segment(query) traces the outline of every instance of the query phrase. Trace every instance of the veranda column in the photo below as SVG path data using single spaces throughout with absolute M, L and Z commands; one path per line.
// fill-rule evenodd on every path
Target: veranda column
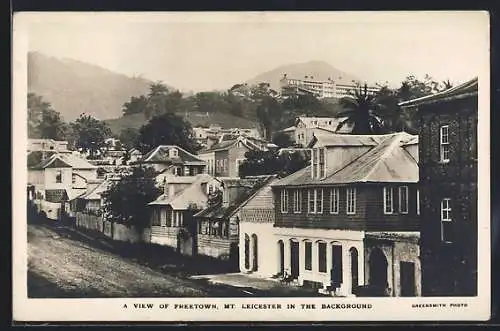
M 342 248 L 342 273 L 343 283 L 341 287 L 342 296 L 343 295 L 348 296 L 352 296 L 352 289 L 351 285 L 352 281 L 351 268 L 351 260 L 350 256 L 349 247 L 347 243 L 343 243 Z
M 326 290 L 326 287 L 331 285 L 332 278 L 333 260 L 333 256 L 332 252 L 333 248 L 333 243 L 332 243 L 328 245 L 327 244 L 326 260 L 327 272 L 328 276 L 327 277 L 327 281 L 324 282 L 324 286 Z
M 285 238 L 283 239 L 284 247 L 284 267 L 285 271 L 289 274 L 291 273 L 291 266 L 290 262 L 291 258 L 291 254 L 290 249 L 291 249 L 290 242 L 289 238 Z

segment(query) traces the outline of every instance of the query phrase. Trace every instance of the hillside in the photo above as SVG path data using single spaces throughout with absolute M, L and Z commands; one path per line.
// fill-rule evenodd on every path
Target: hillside
M 261 74 L 245 82 L 250 85 L 265 82 L 270 84 L 272 89 L 279 91 L 280 89 L 279 82 L 285 73 L 290 78 L 304 78 L 304 76 L 313 76 L 314 79 L 325 80 L 329 78 L 338 82 L 351 83 L 353 80 L 358 81 L 360 79 L 348 73 L 343 72 L 335 68 L 329 64 L 323 61 L 309 61 L 309 62 L 290 64 L 281 66 L 267 72 Z
M 176 114 L 183 117 L 194 127 L 197 126 L 208 126 L 211 124 L 217 124 L 224 128 L 232 128 L 236 127 L 243 128 L 251 128 L 258 127 L 258 123 L 247 118 L 237 117 L 229 114 L 217 113 L 211 114 L 208 118 L 205 113 L 191 112 L 186 118 L 184 113 Z M 133 114 L 114 119 L 110 119 L 105 121 L 108 125 L 113 133 L 117 135 L 125 128 L 135 128 L 137 129 L 147 122 L 147 121 L 143 114 Z
M 28 91 L 36 93 L 52 104 L 53 108 L 60 113 L 66 121 L 72 121 L 84 112 L 90 114 L 99 119 L 105 119 L 116 118 L 122 115 L 121 108 L 124 103 L 129 100 L 131 96 L 136 96 L 147 93 L 151 81 L 141 78 L 132 78 L 125 75 L 115 73 L 101 67 L 70 59 L 59 59 L 35 52 L 29 52 L 28 57 Z

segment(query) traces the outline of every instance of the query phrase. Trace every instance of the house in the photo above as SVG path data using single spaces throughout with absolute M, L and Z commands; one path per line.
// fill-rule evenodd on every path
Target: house
M 193 176 L 204 172 L 206 165 L 205 161 L 199 158 L 195 155 L 188 152 L 182 148 L 174 145 L 160 145 L 144 155 L 140 163 L 143 165 L 147 165 L 153 167 L 156 171 L 160 173 L 168 169 L 172 173 L 181 176 Z
M 443 92 L 400 103 L 402 108 L 416 111 L 421 125 L 419 149 L 420 186 L 422 222 L 421 231 L 422 279 L 423 296 L 477 296 L 478 221 L 477 214 L 478 193 L 477 189 L 478 171 L 478 136 L 477 132 L 478 114 L 478 77 Z
M 239 270 L 241 272 L 260 277 L 269 277 L 279 272 L 277 265 L 272 257 L 277 256 L 279 252 L 277 246 L 268 243 L 274 243 L 274 231 L 275 209 L 271 184 L 278 180 L 277 175 L 264 177 L 264 181 L 256 192 L 240 205 L 239 210 Z
M 209 148 L 198 152 L 198 157 L 206 162 L 207 166 L 206 172 L 214 176 L 221 177 L 239 177 L 239 166 L 245 159 L 245 153 L 252 150 L 266 150 L 267 148 L 264 142 L 257 139 L 243 136 L 233 136 L 227 135 L 221 137 L 220 141 L 216 144 Z
M 420 295 L 420 268 L 418 243 L 414 239 L 419 236 L 418 169 L 418 155 L 414 146 L 418 143 L 417 137 L 404 133 L 383 135 L 332 135 L 318 137 L 312 148 L 312 157 L 310 165 L 272 184 L 275 202 L 275 244 L 280 252 L 275 259 L 280 273 L 286 272 L 300 285 L 305 285 L 331 291 L 336 295 L 349 296 L 359 294 L 366 284 L 370 292 L 379 291 L 378 295 L 388 294 L 393 296 Z
M 242 179 L 238 178 L 228 178 L 222 179 L 222 193 L 209 201 L 208 207 L 194 215 L 195 221 L 198 225 L 197 232 L 197 253 L 201 255 L 210 256 L 222 260 L 227 261 L 234 271 L 239 270 L 239 236 L 240 208 L 248 198 L 255 194 L 267 181 L 267 176 L 262 177 L 254 177 Z
M 209 196 L 215 192 L 220 186 L 220 181 L 207 174 L 199 174 L 195 176 L 180 176 L 170 175 L 165 177 L 164 192 L 159 198 L 148 204 L 151 208 L 151 242 L 172 247 L 184 255 L 196 255 L 196 226 L 192 217 L 195 212 L 202 210 L 207 207 Z
M 89 182 L 89 186 L 86 192 L 80 196 L 72 203 L 71 208 L 72 212 L 81 211 L 90 214 L 98 214 L 102 211 L 102 207 L 104 206 L 104 194 L 118 178 L 108 178 L 108 179 L 92 181 Z
M 308 144 L 315 135 L 322 134 L 332 134 L 337 133 L 341 134 L 346 133 L 350 133 L 352 130 L 352 126 L 347 125 L 341 128 L 338 132 L 336 131 L 338 126 L 345 118 L 326 117 L 307 117 L 303 116 L 297 118 L 295 123 L 294 134 L 294 139 L 295 143 L 304 147 Z
M 74 199 L 86 191 L 87 187 L 89 181 L 97 179 L 97 167 L 91 164 L 85 160 L 69 153 L 57 153 L 39 163 L 39 164 L 28 169 L 28 185 L 34 185 L 35 195 L 41 206 L 42 211 L 46 213 L 48 218 L 53 219 L 58 219 L 66 209 L 66 203 Z
M 131 164 L 133 164 L 138 162 L 141 160 L 143 155 L 142 154 L 138 149 L 134 148 L 133 148 L 128 151 L 129 159 L 128 163 Z

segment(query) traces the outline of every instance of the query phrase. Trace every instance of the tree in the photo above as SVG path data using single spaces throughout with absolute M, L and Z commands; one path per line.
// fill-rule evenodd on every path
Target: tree
M 191 125 L 180 117 L 171 113 L 166 113 L 162 115 L 154 117 L 147 123 L 141 127 L 139 131 L 138 144 L 137 144 L 142 153 L 146 153 L 159 145 L 176 145 L 190 152 L 195 152 L 199 147 L 194 139 Z
M 273 141 L 273 143 L 281 148 L 285 148 L 294 145 L 294 141 L 292 139 L 289 134 L 285 133 L 286 132 L 279 131 L 273 135 L 272 143 Z
M 138 97 L 136 97 L 132 96 L 129 102 L 126 102 L 122 107 L 122 112 L 124 116 L 129 115 L 141 113 L 145 113 L 148 106 L 148 99 L 146 96 L 142 95 Z
M 262 98 L 256 110 L 257 117 L 263 129 L 265 139 L 271 139 L 273 131 L 276 129 L 278 121 L 279 121 L 283 114 L 283 109 L 281 105 L 277 100 L 269 96 L 267 96 Z
M 307 159 L 299 152 L 279 154 L 278 150 L 273 150 L 269 151 L 250 151 L 245 154 L 245 160 L 240 165 L 239 172 L 242 177 L 249 176 L 265 175 L 274 174 L 278 174 L 283 177 L 301 169 L 307 165 Z
M 350 96 L 342 98 L 340 102 L 345 110 L 338 115 L 338 117 L 346 117 L 346 119 L 340 122 L 336 129 L 337 131 L 347 124 L 353 125 L 352 134 L 377 134 L 382 133 L 384 128 L 383 123 L 383 118 L 381 108 L 376 103 L 375 95 L 368 93 L 368 88 L 366 82 L 363 87 L 359 83 Z
M 52 108 L 51 104 L 43 100 L 43 98 L 33 93 L 28 93 L 28 138 L 36 138 L 60 140 L 65 140 L 69 134 L 69 126 L 63 120 L 60 114 Z
M 75 137 L 75 147 L 80 148 L 85 152 L 90 152 L 90 158 L 93 158 L 96 152 L 105 146 L 105 139 L 111 135 L 111 131 L 105 122 L 96 119 L 89 115 L 82 114 L 71 124 Z
M 139 135 L 139 130 L 134 128 L 126 128 L 121 131 L 119 135 L 119 139 L 122 144 L 123 147 L 128 150 L 137 146 Z
M 139 229 L 143 229 L 149 226 L 148 207 L 148 203 L 154 200 L 161 194 L 161 190 L 156 186 L 155 173 L 152 168 L 134 167 L 131 174 L 125 175 L 118 181 L 112 185 L 103 195 L 104 199 L 104 211 L 107 217 L 113 221 L 119 223 L 129 226 L 134 226 Z

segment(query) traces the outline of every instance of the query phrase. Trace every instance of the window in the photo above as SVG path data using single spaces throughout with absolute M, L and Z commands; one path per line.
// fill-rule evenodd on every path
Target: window
M 281 212 L 283 213 L 287 213 L 288 211 L 288 191 L 284 189 L 281 192 Z
M 416 195 L 416 214 L 419 215 L 420 215 L 420 194 L 418 189 L 417 188 Z
M 318 245 L 318 271 L 321 272 L 325 273 L 327 271 L 326 260 L 326 254 L 327 244 L 323 242 L 319 242 Z
M 339 212 L 339 188 L 334 188 L 330 190 L 330 213 L 334 214 L 338 214 Z
M 72 174 L 72 184 L 75 184 L 76 182 L 76 174 Z
M 347 214 L 355 214 L 356 212 L 356 188 L 347 188 L 346 192 L 347 198 Z
M 449 125 L 445 125 L 440 127 L 440 158 L 441 162 L 449 162 Z
M 293 203 L 294 207 L 294 213 L 301 213 L 302 211 L 302 191 L 297 189 L 297 190 L 294 191 L 294 199 Z
M 316 208 L 316 213 L 323 213 L 323 189 L 317 189 L 315 190 Z
M 163 227 L 167 226 L 166 225 L 166 214 L 167 214 L 165 209 L 160 209 L 160 225 Z
M 407 214 L 408 212 L 408 187 L 406 186 L 403 186 L 399 187 L 399 212 L 403 214 Z
M 313 149 L 312 152 L 312 177 L 313 179 L 316 178 L 317 174 L 318 166 L 318 151 L 317 149 Z
M 384 214 L 392 214 L 393 212 L 393 188 L 391 187 L 384 187 Z
M 325 162 L 325 150 L 326 149 L 322 148 L 320 149 L 319 150 L 319 178 L 324 178 L 325 176 L 326 171 Z
M 62 172 L 61 170 L 57 170 L 56 172 L 56 176 L 55 177 L 56 183 L 62 183 Z
M 305 241 L 305 255 L 304 259 L 305 263 L 305 270 L 312 270 L 312 242 Z
M 172 149 L 171 151 L 172 157 L 177 157 L 178 156 L 178 152 L 177 149 Z
M 308 192 L 308 213 L 314 214 L 317 213 L 322 213 L 323 211 L 323 189 L 310 189 Z
M 441 238 L 443 242 L 452 242 L 451 236 L 452 232 L 452 221 L 451 210 L 452 212 L 451 205 L 451 199 L 449 198 L 444 198 L 441 202 Z
M 308 213 L 312 213 L 311 214 L 315 213 L 315 204 L 314 195 L 315 191 L 311 189 L 309 190 L 308 191 Z

